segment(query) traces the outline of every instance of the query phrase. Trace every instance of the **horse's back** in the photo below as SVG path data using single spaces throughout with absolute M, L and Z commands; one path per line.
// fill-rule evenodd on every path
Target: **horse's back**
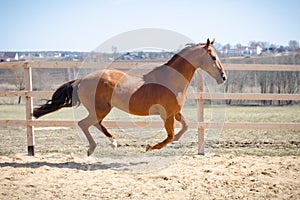
M 166 86 L 158 83 L 145 82 L 144 77 L 139 75 L 129 74 L 118 70 L 110 69 L 106 69 L 93 72 L 82 79 L 79 86 L 78 95 L 81 101 L 89 111 L 93 111 L 96 108 L 103 109 L 108 105 L 112 107 L 116 107 L 124 111 L 137 115 L 142 115 L 157 114 L 178 112 L 180 109 L 180 105 L 177 100 L 177 94 Z
M 104 70 L 98 70 L 91 73 L 82 78 L 81 78 L 78 90 L 78 96 L 80 100 L 83 104 L 89 110 L 94 109 L 96 104 L 100 103 L 104 103 L 104 101 L 109 101 L 110 98 L 114 88 L 118 81 L 125 73 L 118 70 L 106 69 Z
M 96 106 L 100 104 L 104 104 L 108 103 L 113 106 L 120 107 L 125 107 L 120 104 L 126 104 L 129 100 L 130 96 L 143 84 L 142 76 L 132 74 L 128 74 L 119 70 L 113 69 L 106 69 L 104 70 L 99 70 L 91 73 L 82 78 L 80 82 L 78 93 L 81 102 L 87 107 Z

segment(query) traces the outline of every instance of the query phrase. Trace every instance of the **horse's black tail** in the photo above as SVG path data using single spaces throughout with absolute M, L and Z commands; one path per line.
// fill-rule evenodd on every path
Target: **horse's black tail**
M 66 107 L 70 107 L 75 106 L 80 104 L 80 100 L 79 100 L 77 92 L 79 83 L 81 81 L 77 80 L 72 80 L 60 86 L 53 94 L 51 100 L 48 100 L 47 103 L 39 107 L 34 109 L 33 114 L 34 117 L 37 118 L 60 109 L 61 108 Z

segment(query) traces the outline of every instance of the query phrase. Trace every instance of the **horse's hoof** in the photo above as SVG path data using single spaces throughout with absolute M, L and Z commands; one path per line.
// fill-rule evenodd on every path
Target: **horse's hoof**
M 88 158 L 92 153 L 88 150 L 87 153 Z
M 116 140 L 114 138 L 111 143 L 110 142 L 110 146 L 113 148 L 116 148 L 118 145 Z
M 92 155 L 95 149 L 89 149 L 87 152 L 87 156 L 88 156 Z
M 179 142 L 179 140 L 174 140 L 170 143 L 173 144 L 178 144 Z
M 146 152 L 152 150 L 152 146 L 148 144 L 146 147 Z

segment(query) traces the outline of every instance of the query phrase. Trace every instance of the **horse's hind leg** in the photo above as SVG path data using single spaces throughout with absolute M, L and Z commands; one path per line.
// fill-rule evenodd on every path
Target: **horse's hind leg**
M 156 149 L 160 149 L 162 148 L 173 141 L 174 137 L 174 116 L 172 116 L 170 117 L 165 120 L 165 124 L 164 125 L 167 132 L 167 138 L 163 141 L 162 142 L 157 144 L 153 146 L 149 145 L 147 145 L 146 150 L 147 151 Z
M 95 126 L 96 127 L 101 131 L 107 136 L 111 143 L 111 145 L 113 148 L 117 147 L 117 142 L 115 138 L 116 138 L 115 135 L 112 134 L 106 129 L 107 128 L 103 126 L 102 121 L 101 119 Z
M 95 118 L 90 115 L 89 116 L 78 122 L 79 127 L 81 128 L 85 135 L 89 143 L 89 148 L 87 154 L 89 156 L 93 153 L 97 145 L 89 131 L 90 130 L 88 130 L 91 125 L 95 124 Z
M 176 134 L 174 140 L 172 141 L 178 141 L 187 130 L 188 128 L 188 126 L 185 120 L 185 119 L 181 113 L 177 113 L 175 116 L 175 119 L 181 123 L 182 125 L 182 129 Z

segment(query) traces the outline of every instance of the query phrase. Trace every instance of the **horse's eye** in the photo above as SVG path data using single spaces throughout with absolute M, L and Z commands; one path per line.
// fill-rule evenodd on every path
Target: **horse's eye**
M 215 60 L 216 62 L 216 57 L 215 56 L 211 56 L 214 62 Z

